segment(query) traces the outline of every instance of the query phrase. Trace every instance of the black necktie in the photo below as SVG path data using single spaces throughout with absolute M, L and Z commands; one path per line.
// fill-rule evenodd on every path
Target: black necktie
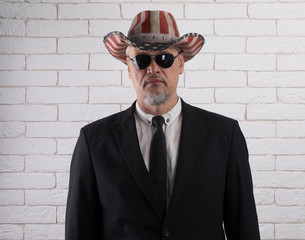
M 166 161 L 167 156 L 166 147 L 165 136 L 162 127 L 164 123 L 164 118 L 161 116 L 157 116 L 152 118 L 152 125 L 157 129 L 154 135 L 151 143 L 150 156 L 150 166 L 149 170 L 152 181 L 154 185 L 160 201 L 164 215 L 165 217 L 167 201 L 166 199 L 167 193 L 167 159 Z

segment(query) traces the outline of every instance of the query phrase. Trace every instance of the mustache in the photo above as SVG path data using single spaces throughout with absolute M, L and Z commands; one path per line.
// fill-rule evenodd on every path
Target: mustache
M 145 87 L 151 79 L 160 79 L 167 87 L 167 83 L 166 79 L 165 79 L 162 77 L 158 75 L 154 74 L 153 74 L 149 76 L 145 79 L 144 80 L 143 87 Z

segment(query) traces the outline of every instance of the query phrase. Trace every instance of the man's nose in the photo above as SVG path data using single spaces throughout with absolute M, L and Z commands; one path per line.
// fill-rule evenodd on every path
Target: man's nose
M 156 63 L 155 58 L 152 58 L 150 65 L 147 67 L 147 72 L 150 73 L 159 73 L 160 71 L 160 66 Z

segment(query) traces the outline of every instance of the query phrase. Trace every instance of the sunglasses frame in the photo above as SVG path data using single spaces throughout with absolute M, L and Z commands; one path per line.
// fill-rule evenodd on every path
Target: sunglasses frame
M 160 66 L 162 68 L 170 68 L 173 64 L 175 60 L 182 52 L 182 51 L 181 49 L 175 57 L 173 54 L 169 53 L 164 53 L 156 55 L 143 54 L 139 54 L 137 55 L 133 58 L 132 58 L 128 56 L 127 56 L 133 63 L 135 67 L 136 68 L 140 70 L 144 70 L 145 69 L 151 64 L 153 58 L 159 67 Z M 172 56 L 173 58 L 172 64 L 170 66 L 166 67 L 161 66 L 155 59 L 156 57 L 164 55 L 168 55 L 167 54 Z M 147 56 L 151 57 L 150 58 L 150 61 L 148 65 L 146 67 L 142 68 L 140 68 L 137 62 L 136 57 L 139 56 L 144 56 L 142 55 Z

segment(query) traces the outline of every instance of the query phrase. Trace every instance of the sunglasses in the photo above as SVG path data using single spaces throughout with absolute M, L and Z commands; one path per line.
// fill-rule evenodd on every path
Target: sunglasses
M 172 66 L 174 62 L 175 59 L 179 56 L 182 51 L 181 49 L 178 54 L 175 56 L 171 55 L 173 54 L 165 53 L 157 55 L 153 55 L 141 54 L 137 55 L 133 58 L 128 57 L 133 63 L 136 68 L 141 70 L 147 68 L 151 63 L 152 59 L 155 59 L 155 61 L 160 67 L 164 68 L 168 68 Z

